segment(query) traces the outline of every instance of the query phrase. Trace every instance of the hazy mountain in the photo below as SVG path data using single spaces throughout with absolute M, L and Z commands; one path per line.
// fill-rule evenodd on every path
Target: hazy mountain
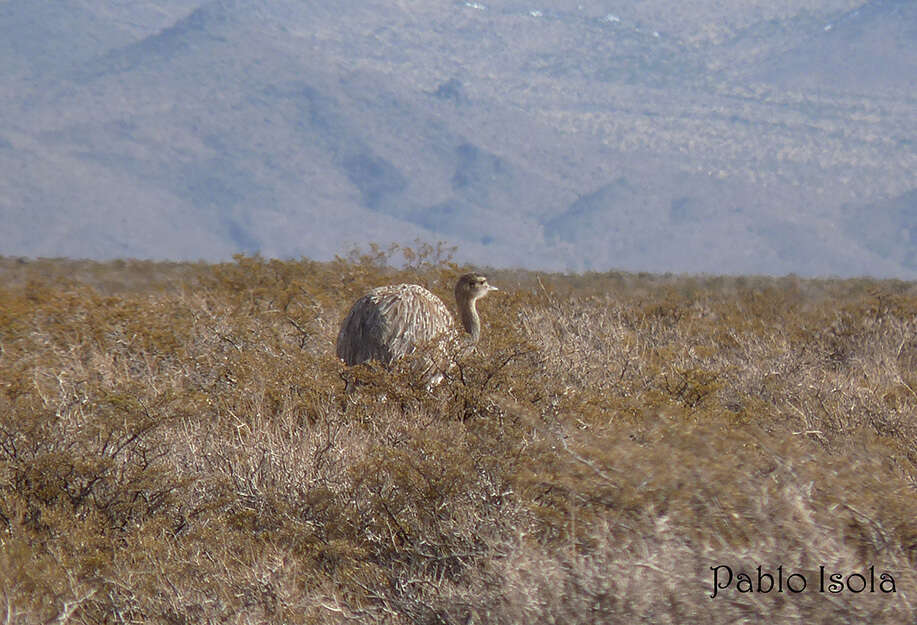
M 858 93 L 885 98 L 890 92 L 912 102 L 917 90 L 917 26 L 917 4 L 912 0 L 875 0 L 839 15 L 818 29 L 819 23 L 813 23 L 813 31 L 804 33 L 788 50 L 780 52 L 762 65 L 757 77 L 785 87 L 808 90 L 823 90 L 839 93 Z
M 880 256 L 891 259 L 912 271 L 917 271 L 917 188 L 897 197 L 879 201 L 863 206 L 844 207 L 844 227 L 850 237 Z
M 51 4 L 7 0 L 0 13 L 0 255 L 222 259 L 235 252 L 324 258 L 369 241 L 445 240 L 458 245 L 460 258 L 488 264 L 568 269 L 851 274 L 916 277 L 917 111 L 917 5 L 912 1 L 807 0 L 781 3 L 750 0 L 732 3 L 729 16 L 712 0 L 665 3 L 557 2 L 550 8 L 522 2 L 305 2 L 300 0 L 120 3 L 66 0 Z

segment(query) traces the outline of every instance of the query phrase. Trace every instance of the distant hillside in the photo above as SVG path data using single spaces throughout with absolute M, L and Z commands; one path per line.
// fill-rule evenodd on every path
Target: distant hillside
M 866 206 L 855 206 L 845 207 L 844 222 L 848 235 L 881 256 L 891 259 L 909 269 L 917 271 L 917 189 L 897 197 L 878 201 Z
M 759 78 L 785 87 L 810 91 L 818 89 L 839 93 L 859 93 L 884 99 L 890 95 L 903 96 L 903 102 L 912 101 L 917 89 L 917 28 L 917 4 L 910 0 L 876 0 L 839 15 L 824 25 L 817 24 L 788 50 L 768 60 L 759 71 Z
M 604 3 L 563 1 L 549 8 L 509 1 L 501 3 L 341 2 L 258 1 L 156 2 L 141 6 L 63 0 L 52 10 L 18 0 L 0 5 L 0 54 L 12 71 L 0 74 L 0 255 L 217 259 L 239 252 L 324 258 L 371 241 L 445 240 L 458 246 L 460 257 L 484 264 L 561 269 L 624 269 L 662 271 L 916 276 L 913 241 L 896 235 L 901 251 L 888 254 L 884 228 L 864 236 L 855 211 L 917 190 L 915 91 L 917 18 L 912 1 L 816 0 L 784 4 L 750 0 L 731 4 L 728 16 L 711 0 L 671 4 L 655 0 L 612 12 Z

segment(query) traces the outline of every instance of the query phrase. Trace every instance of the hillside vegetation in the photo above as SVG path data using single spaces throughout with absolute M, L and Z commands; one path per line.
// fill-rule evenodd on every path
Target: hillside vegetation
M 361 366 L 346 371 L 332 351 L 338 325 L 353 300 L 375 284 L 419 281 L 450 302 L 451 285 L 462 270 L 439 248 L 378 251 L 325 263 L 240 257 L 227 264 L 157 264 L 142 262 L 0 261 L 0 620 L 10 623 L 656 623 L 908 623 L 915 619 L 917 547 L 917 285 L 905 282 L 696 277 L 623 274 L 553 275 L 500 271 L 488 275 L 502 291 L 482 301 L 483 341 L 430 393 L 400 369 Z M 741 592 L 740 572 L 760 591 L 758 567 L 776 581 L 772 592 Z M 819 591 L 819 569 L 842 575 L 842 592 Z M 728 567 L 738 578 L 714 595 L 712 567 Z M 808 581 L 803 593 L 786 589 L 791 574 Z M 356 382 L 356 391 L 345 394 L 345 378 Z M 895 593 L 879 589 L 891 575 Z
M 630 271 L 917 278 L 917 4 L 912 0 L 645 0 L 634 2 L 591 0 L 446 2 L 339 0 L 333 4 L 301 0 L 59 0 L 53 4 L 21 1 L 0 3 L 0 173 L 0 255 L 227 261 L 236 253 L 331 260 L 345 246 L 442 239 L 460 247 L 461 260 L 503 267 L 522 266 L 551 271 Z

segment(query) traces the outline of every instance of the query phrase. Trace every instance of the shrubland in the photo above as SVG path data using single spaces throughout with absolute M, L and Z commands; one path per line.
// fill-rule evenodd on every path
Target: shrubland
M 623 274 L 557 275 L 518 271 L 489 271 L 500 292 L 482 300 L 483 336 L 475 350 L 456 359 L 442 384 L 430 390 L 413 378 L 409 362 L 388 371 L 374 364 L 347 369 L 333 356 L 336 331 L 350 304 L 370 287 L 404 280 L 424 284 L 451 305 L 451 285 L 462 271 L 443 249 L 423 246 L 416 250 L 372 250 L 326 263 L 241 257 L 223 264 L 0 260 L 0 618 L 9 623 L 712 623 L 906 623 L 915 620 L 917 543 L 917 285 L 897 281 Z M 820 568 L 843 579 L 840 593 L 819 589 Z M 712 598 L 715 567 L 736 577 Z M 807 581 L 805 591 L 792 593 L 785 580 L 794 573 Z M 882 573 L 894 579 L 894 593 L 879 588 Z

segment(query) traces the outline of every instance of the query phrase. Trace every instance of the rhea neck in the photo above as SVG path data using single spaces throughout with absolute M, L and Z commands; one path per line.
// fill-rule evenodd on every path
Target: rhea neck
M 464 329 L 470 335 L 473 342 L 477 342 L 480 336 L 480 319 L 476 307 L 476 300 L 479 298 L 469 295 L 461 294 L 456 292 L 456 300 L 461 322 Z

